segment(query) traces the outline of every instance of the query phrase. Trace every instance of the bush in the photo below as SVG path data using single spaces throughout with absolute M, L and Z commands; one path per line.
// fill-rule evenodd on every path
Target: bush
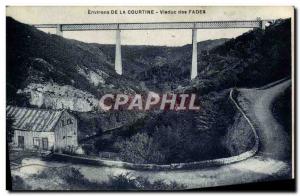
M 13 176 L 12 179 L 12 190 L 29 190 L 32 188 L 19 176 Z
M 130 172 L 125 174 L 119 174 L 121 175 L 111 177 L 109 183 L 109 187 L 113 190 L 182 190 L 186 188 L 186 186 L 176 183 L 177 182 L 166 183 L 162 180 L 157 180 L 152 183 L 148 180 L 150 179 L 141 176 L 137 177 L 132 176 Z
M 161 154 L 158 150 L 158 146 L 155 142 L 154 144 L 153 138 L 148 135 L 145 133 L 139 133 L 135 135 L 128 139 L 116 141 L 115 145 L 120 151 L 120 156 L 122 160 L 134 163 L 141 163 L 139 164 L 148 163 L 163 163 L 165 160 L 163 154 Z
M 56 189 L 61 189 L 82 190 L 98 190 L 101 185 L 95 182 L 90 181 L 84 177 L 82 173 L 77 169 L 72 167 L 63 167 L 59 168 L 48 168 L 44 170 L 39 174 L 37 174 L 33 175 L 33 178 L 39 181 L 41 180 L 39 179 L 46 179 L 51 181 L 48 183 L 52 183 L 56 185 L 54 186 L 60 185 L 59 188 L 53 188 Z
M 232 126 L 228 127 L 228 129 L 227 133 L 222 141 L 224 145 L 228 150 L 229 151 L 231 156 L 234 156 L 242 153 L 249 150 L 253 147 L 255 143 L 255 139 L 253 131 L 250 126 L 246 120 L 240 113 L 236 113 L 235 118 L 236 119 Z
M 227 129 L 233 122 L 235 112 L 228 98 L 229 90 L 218 92 L 212 92 L 207 95 L 199 97 L 199 104 L 201 107 L 201 111 L 185 111 L 181 112 L 173 111 L 162 112 L 158 114 L 154 113 L 148 118 L 143 127 L 139 127 L 139 133 L 128 138 L 124 137 L 120 137 L 115 144 L 120 154 L 122 160 L 134 163 L 164 164 L 177 163 L 182 163 L 199 161 L 230 156 L 229 152 L 222 142 L 222 138 L 226 135 Z
M 93 182 L 85 178 L 79 170 L 71 167 L 66 168 L 48 168 L 39 174 L 31 176 L 33 179 L 39 182 L 42 189 L 44 188 L 42 182 L 45 183 L 43 179 L 47 179 L 46 184 L 51 186 L 51 190 L 181 190 L 187 187 L 174 182 L 166 183 L 162 180 L 157 180 L 152 183 L 149 179 L 141 176 L 135 177 L 130 173 L 120 174 L 116 176 L 110 176 L 107 182 L 103 182 L 101 183 L 97 182 Z M 31 187 L 27 186 L 21 178 L 17 176 L 15 179 L 18 190 L 29 190 Z

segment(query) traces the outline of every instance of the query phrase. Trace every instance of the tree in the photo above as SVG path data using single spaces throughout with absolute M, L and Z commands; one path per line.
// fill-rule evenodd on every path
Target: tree
M 123 140 L 116 142 L 115 146 L 120 150 L 120 155 L 122 159 L 122 160 L 134 163 L 141 163 L 139 164 L 148 163 L 163 163 L 165 158 L 159 151 L 158 149 L 158 145 L 153 142 L 153 138 L 148 135 L 149 134 L 143 133 L 139 133 L 126 140 Z
M 12 117 L 8 116 L 6 118 L 6 139 L 8 144 L 12 142 L 13 140 L 14 134 L 14 130 L 12 126 L 13 126 L 14 120 Z

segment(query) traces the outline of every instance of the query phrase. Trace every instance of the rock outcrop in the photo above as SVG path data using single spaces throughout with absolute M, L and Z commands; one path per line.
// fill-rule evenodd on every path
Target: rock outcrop
M 48 83 L 42 84 L 31 83 L 24 89 L 18 91 L 18 94 L 28 95 L 30 104 L 35 106 L 40 107 L 55 109 L 68 109 L 73 111 L 84 112 L 92 111 L 98 109 L 98 100 L 92 94 L 80 90 L 68 85 L 60 86 L 62 85 Z

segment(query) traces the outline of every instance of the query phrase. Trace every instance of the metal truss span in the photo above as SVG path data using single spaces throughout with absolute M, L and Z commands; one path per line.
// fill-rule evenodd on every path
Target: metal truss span
M 32 25 L 38 28 L 56 28 L 60 25 L 61 31 L 77 31 L 100 30 L 144 30 L 167 29 L 216 29 L 239 28 L 261 28 L 264 22 L 265 21 L 259 20 L 243 21 L 215 21 L 193 22 L 172 22 L 150 23 L 116 23 L 82 24 L 40 24 Z

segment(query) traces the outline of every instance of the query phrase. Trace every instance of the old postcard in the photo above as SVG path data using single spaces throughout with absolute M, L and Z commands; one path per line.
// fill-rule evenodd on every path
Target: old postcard
M 294 7 L 216 7 L 208 6 L 190 7 L 184 6 L 172 7 L 109 7 L 7 6 L 6 11 L 6 95 L 7 188 L 14 191 L 49 190 L 67 191 L 75 190 L 96 191 L 138 191 L 159 190 L 164 191 L 195 190 L 253 183 L 276 182 L 293 182 L 295 172 L 294 159 L 294 122 L 294 89 L 295 85 L 294 60 Z M 272 186 L 277 190 L 285 187 Z

